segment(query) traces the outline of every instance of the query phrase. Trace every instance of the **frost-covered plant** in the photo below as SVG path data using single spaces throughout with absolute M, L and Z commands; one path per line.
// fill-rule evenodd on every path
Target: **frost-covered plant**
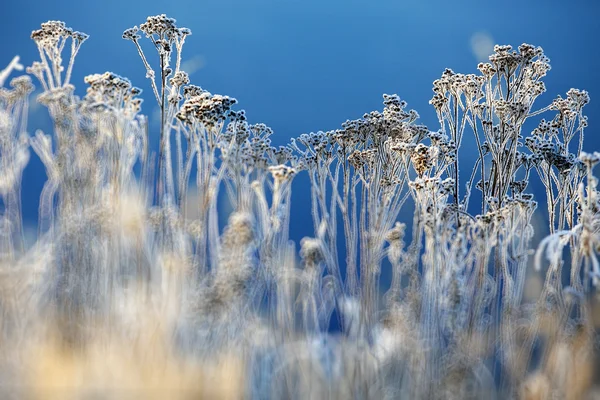
M 583 153 L 584 107 L 589 101 L 587 92 L 573 89 L 544 108 L 534 108 L 550 65 L 541 48 L 497 46 L 488 63 L 479 64 L 480 74 L 462 75 L 447 69 L 434 83 L 432 103 L 439 120 L 439 130 L 430 131 L 397 95 L 384 95 L 383 110 L 370 112 L 331 131 L 304 134 L 277 148 L 271 145 L 272 130 L 263 123 L 249 123 L 244 110 L 235 110 L 236 100 L 194 86 L 181 66 L 183 44 L 192 31 L 177 26 L 175 20 L 159 14 L 122 34 L 136 46 L 161 112 L 159 143 L 152 144 L 139 90 L 127 79 L 110 72 L 86 76 L 86 96 L 78 98 L 70 81 L 74 60 L 87 36 L 53 20 L 32 33 L 41 58 L 26 70 L 37 78 L 44 90 L 37 100 L 49 109 L 54 132 L 29 135 L 26 124 L 28 97 L 34 88 L 28 76 L 13 78 L 10 89 L 0 88 L 0 192 L 2 203 L 0 240 L 0 378 L 6 394 L 45 398 L 47 382 L 29 372 L 51 367 L 76 396 L 117 396 L 129 385 L 150 396 L 154 374 L 161 373 L 158 387 L 180 390 L 172 396 L 280 398 L 476 398 L 496 395 L 512 398 L 581 398 L 591 387 L 593 328 L 587 296 L 600 280 L 600 201 L 593 169 L 600 161 L 599 153 Z M 37 242 L 28 250 L 23 243 L 20 198 L 22 173 L 29 159 L 29 144 L 45 166 L 47 180 L 41 195 Z M 296 174 L 309 175 L 314 236 L 302 239 L 298 253 L 289 238 L 292 188 Z M 538 204 L 526 189 L 535 175 L 545 186 L 550 235 L 542 240 L 532 259 L 533 216 Z M 539 301 L 527 305 L 522 301 L 528 265 L 548 269 Z M 158 73 L 145 55 L 141 32 L 158 52 Z M 467 167 L 461 152 L 472 138 L 478 152 L 474 165 Z M 553 113 L 530 133 L 524 132 L 526 120 Z M 225 227 L 218 224 L 225 208 L 218 199 L 221 192 L 231 210 Z M 19 65 L 17 57 L 0 75 L 0 87 Z M 115 380 L 111 374 L 126 365 L 126 380 Z M 413 208 L 413 219 L 400 223 L 407 204 Z M 467 182 L 461 182 L 460 167 L 473 169 Z M 71 49 L 67 66 L 61 57 L 68 42 Z M 380 279 L 385 268 L 391 269 L 391 283 Z M 79 382 L 70 369 L 82 370 Z M 571 275 L 565 288 L 564 269 Z M 218 376 L 220 387 L 208 383 Z M 201 386 L 189 376 L 201 376 Z

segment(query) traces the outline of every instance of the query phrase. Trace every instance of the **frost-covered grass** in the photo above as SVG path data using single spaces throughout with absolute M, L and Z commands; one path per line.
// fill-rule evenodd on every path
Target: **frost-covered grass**
M 125 78 L 109 72 L 86 76 L 87 94 L 77 98 L 70 80 L 75 58 L 88 36 L 51 20 L 31 34 L 41 57 L 6 88 L 1 87 L 13 70 L 22 69 L 17 56 L 0 75 L 0 193 L 2 200 L 0 232 L 0 384 L 4 396 L 36 398 L 263 398 L 561 398 L 578 399 L 586 396 L 593 383 L 595 330 L 589 300 L 600 278 L 600 200 L 593 171 L 600 154 L 582 152 L 588 93 L 574 89 L 546 106 L 536 106 L 536 98 L 546 90 L 542 80 L 551 66 L 541 48 L 529 45 L 497 47 L 489 62 L 478 65 L 480 74 L 463 75 L 447 69 L 434 83 L 431 103 L 440 119 L 435 131 L 418 124 L 419 115 L 396 95 L 384 95 L 383 109 L 343 123 L 340 129 L 300 135 L 286 146 L 271 147 L 272 130 L 262 123 L 251 124 L 233 98 L 213 94 L 191 83 L 181 64 L 183 46 L 191 32 L 161 14 L 122 34 L 138 52 L 161 114 L 159 144 L 150 143 L 147 118 L 141 114 L 140 91 Z M 47 179 L 39 201 L 38 239 L 32 247 L 25 246 L 20 201 L 22 175 L 32 148 L 45 166 Z M 302 239 L 298 251 L 289 239 L 293 181 L 297 174 L 309 175 L 314 236 Z M 30 132 L 26 124 L 32 81 L 32 74 L 44 92 L 35 100 L 46 106 L 54 124 L 52 133 Z M 546 274 L 539 300 L 523 302 L 527 274 Z M 547 215 L 550 235 L 535 244 L 532 218 L 536 212 Z M 533 179 L 543 182 L 546 196 L 535 200 L 527 188 Z M 469 148 L 478 153 L 472 166 L 460 155 Z M 218 225 L 225 206 L 232 210 L 225 227 Z M 391 283 L 380 278 L 383 269 L 390 270 Z M 473 172 L 462 182 L 459 167 Z M 402 222 L 407 210 L 415 210 L 412 219 Z M 531 133 L 523 128 L 533 121 L 538 125 Z

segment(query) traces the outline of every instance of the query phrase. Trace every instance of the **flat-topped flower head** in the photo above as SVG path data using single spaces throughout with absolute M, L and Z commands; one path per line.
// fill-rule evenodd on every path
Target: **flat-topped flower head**
M 32 31 L 31 38 L 37 43 L 45 47 L 51 47 L 57 44 L 61 38 L 70 37 L 73 32 L 71 28 L 66 27 L 65 23 L 61 21 L 48 21 L 41 24 L 41 28 L 37 30 Z
M 140 25 L 140 30 L 145 33 L 148 37 L 154 34 L 161 36 L 167 33 L 173 32 L 177 29 L 176 24 L 176 20 L 168 17 L 164 14 L 159 15 L 147 17 L 147 21 Z
M 582 151 L 577 159 L 581 162 L 590 170 L 596 165 L 600 162 L 600 152 L 587 153 Z
M 41 60 L 35 63 L 28 71 L 35 75 L 40 81 L 45 89 L 55 89 L 60 87 L 69 85 L 70 79 L 75 58 L 83 42 L 89 38 L 87 34 L 78 31 L 74 31 L 70 28 L 66 27 L 65 23 L 61 21 L 48 21 L 41 24 L 41 28 L 32 32 L 31 37 L 38 47 L 40 54 Z M 63 77 L 62 73 L 65 69 L 63 65 L 62 53 L 69 38 L 71 39 L 70 53 L 69 62 L 67 67 L 65 76 Z
M 176 116 L 181 121 L 187 123 L 201 123 L 207 126 L 214 126 L 228 118 L 231 107 L 237 103 L 237 100 L 228 96 L 218 95 L 214 95 L 207 91 L 202 91 L 201 93 L 188 98 L 184 102 Z
M 296 171 L 294 168 L 284 165 L 278 165 L 274 166 L 271 166 L 268 168 L 272 175 L 274 180 L 278 182 L 283 182 L 291 179 L 295 175 Z
M 31 38 L 39 45 L 48 49 L 55 47 L 61 39 L 66 40 L 67 38 L 71 38 L 79 43 L 85 41 L 89 36 L 83 32 L 75 31 L 72 28 L 66 27 L 65 23 L 61 21 L 48 21 L 41 24 L 41 28 L 37 30 L 32 31 Z
M 85 83 L 90 84 L 84 99 L 85 105 L 88 109 L 100 110 L 109 109 L 113 111 L 119 110 L 123 110 L 131 115 L 137 114 L 141 108 L 142 99 L 135 97 L 141 94 L 141 89 L 132 86 L 129 80 L 111 72 L 104 72 L 106 73 L 89 75 L 84 78 Z
M 139 29 L 136 25 L 134 27 L 126 29 L 123 33 L 121 38 L 128 40 L 136 41 L 141 38 L 141 35 L 139 35 Z

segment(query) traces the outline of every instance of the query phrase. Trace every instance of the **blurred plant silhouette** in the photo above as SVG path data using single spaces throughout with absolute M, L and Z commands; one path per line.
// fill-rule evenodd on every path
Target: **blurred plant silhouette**
M 0 347 L 0 386 L 5 396 L 40 398 L 120 398 L 131 393 L 146 398 L 437 398 L 583 398 L 592 389 L 595 333 L 589 298 L 600 280 L 600 201 L 593 169 L 600 161 L 600 153 L 583 153 L 587 92 L 574 89 L 543 108 L 534 107 L 550 65 L 541 48 L 529 45 L 497 46 L 478 74 L 463 75 L 448 69 L 433 84 L 432 104 L 439 119 L 439 130 L 430 131 L 397 95 L 383 95 L 383 110 L 370 112 L 332 131 L 303 134 L 280 147 L 271 146 L 272 129 L 261 123 L 249 124 L 244 110 L 235 110 L 236 100 L 192 85 L 181 65 L 183 45 L 192 31 L 177 26 L 175 20 L 159 14 L 122 34 L 136 46 L 160 110 L 160 134 L 157 146 L 150 142 L 147 118 L 141 114 L 141 91 L 127 79 L 110 72 L 86 76 L 87 91 L 83 99 L 75 95 L 70 79 L 77 52 L 88 36 L 50 20 L 31 34 L 41 58 L 26 69 L 43 88 L 36 100 L 46 106 L 53 122 L 53 133 L 27 131 L 28 100 L 34 89 L 28 74 L 10 80 L 10 88 L 1 87 L 12 71 L 22 69 L 17 56 L 0 75 Z M 48 177 L 40 197 L 37 243 L 25 247 L 20 201 L 21 177 L 30 157 L 30 146 L 43 163 Z M 314 236 L 302 239 L 298 253 L 289 238 L 293 179 L 298 174 L 309 175 Z M 527 189 L 532 178 L 543 182 L 550 233 L 534 251 L 532 218 L 538 205 Z M 531 266 L 547 274 L 538 301 L 523 302 L 527 271 Z M 463 139 L 473 138 L 477 148 L 476 164 L 465 167 Z M 142 47 L 149 41 L 159 55 L 155 67 Z M 473 172 L 467 182 L 460 182 L 459 164 Z M 219 215 L 232 208 L 226 227 L 219 226 Z M 411 221 L 398 222 L 405 209 L 415 210 Z M 523 131 L 529 118 L 540 124 L 531 132 Z M 391 270 L 391 283 L 380 279 L 383 269 Z

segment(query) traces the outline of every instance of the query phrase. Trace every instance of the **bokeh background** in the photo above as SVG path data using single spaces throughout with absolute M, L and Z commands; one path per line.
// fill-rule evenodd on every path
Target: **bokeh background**
M 155 121 L 158 110 L 142 64 L 132 43 L 121 38 L 122 31 L 145 21 L 146 16 L 165 13 L 193 31 L 184 48 L 184 68 L 190 75 L 192 82 L 214 93 L 225 94 L 239 99 L 238 109 L 246 109 L 250 122 L 264 122 L 274 129 L 273 143 L 284 144 L 301 133 L 338 128 L 344 120 L 358 118 L 366 112 L 381 109 L 382 93 L 397 93 L 421 114 L 421 122 L 434 131 L 439 127 L 433 108 L 429 105 L 432 83 L 446 67 L 462 73 L 475 73 L 478 61 L 485 61 L 496 43 L 517 46 L 524 42 L 542 46 L 551 60 L 552 69 L 545 80 L 548 91 L 539 101 L 539 109 L 572 87 L 588 90 L 592 99 L 587 108 L 589 122 L 584 149 L 588 151 L 600 150 L 600 24 L 600 2 L 588 0 L 453 1 L 435 0 L 201 0 L 161 1 L 154 0 L 98 1 L 4 0 L 0 4 L 2 48 L 0 52 L 0 65 L 4 66 L 17 54 L 25 66 L 38 59 L 36 46 L 28 37 L 46 19 L 64 20 L 67 25 L 91 35 L 78 55 L 72 80 L 81 96 L 85 93 L 84 75 L 109 71 L 128 77 L 134 85 L 145 89 L 143 111 Z M 46 177 L 40 161 L 33 155 L 24 175 L 23 202 L 25 223 L 35 231 L 39 195 Z M 311 235 L 310 198 L 306 179 L 300 176 L 295 184 L 292 205 L 291 237 L 297 242 L 304 236 Z M 32 135 L 37 128 L 50 132 L 51 126 L 46 110 L 32 103 L 29 130 Z M 154 122 L 151 131 L 153 144 L 157 145 L 158 127 Z

